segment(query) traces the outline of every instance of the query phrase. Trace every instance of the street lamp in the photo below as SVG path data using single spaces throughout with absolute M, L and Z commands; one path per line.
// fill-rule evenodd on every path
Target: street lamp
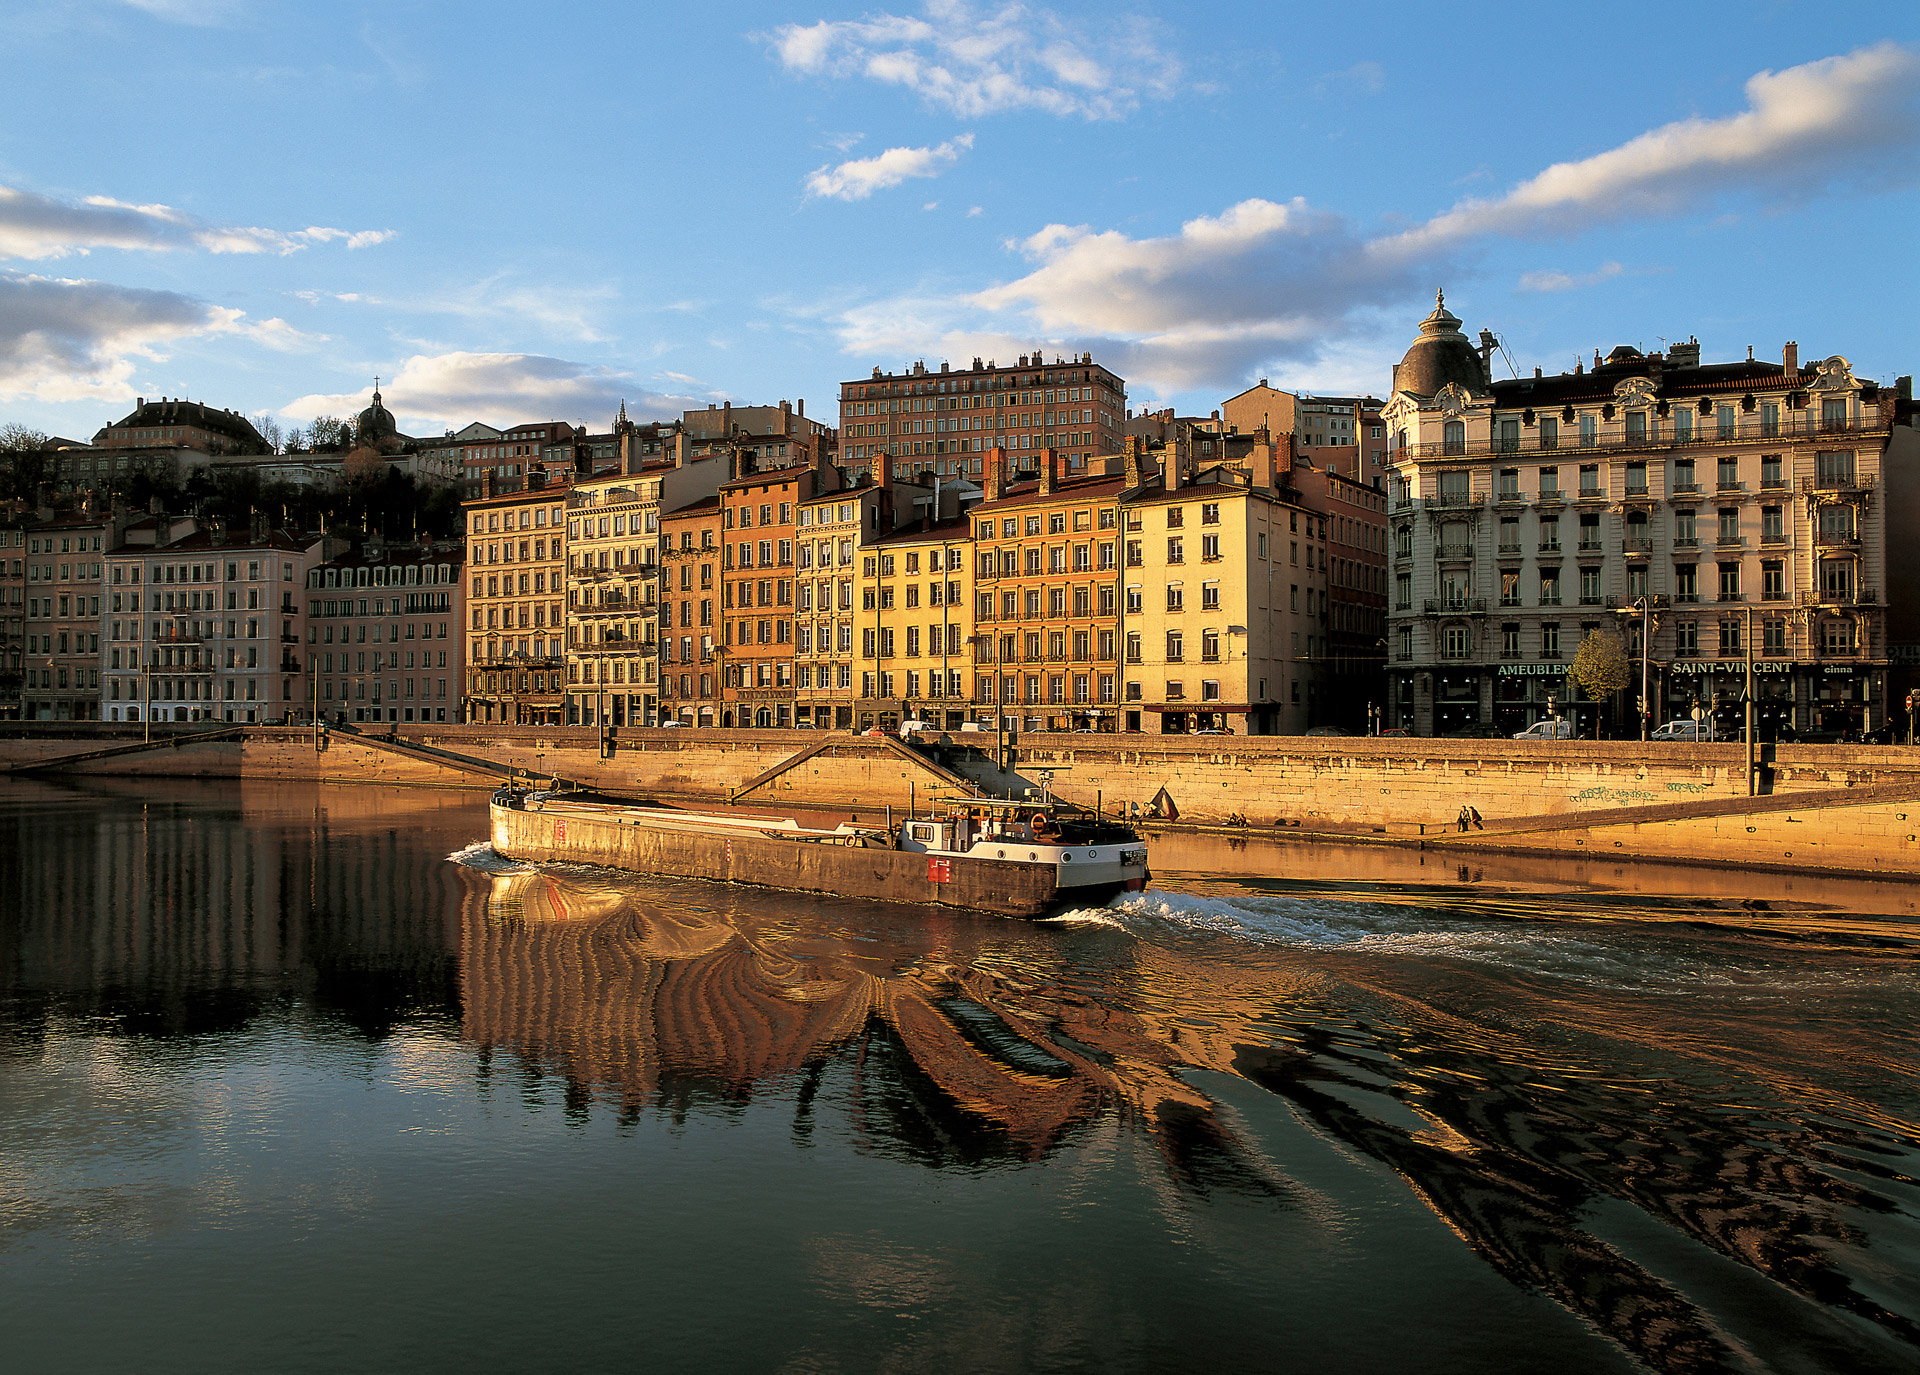
M 1650 659 L 1652 634 L 1657 627 L 1655 612 L 1666 608 L 1667 600 L 1664 595 L 1640 595 L 1630 602 L 1631 610 L 1639 613 L 1642 623 L 1642 677 L 1639 706 L 1641 741 L 1646 742 L 1649 737 L 1651 707 L 1650 696 Z

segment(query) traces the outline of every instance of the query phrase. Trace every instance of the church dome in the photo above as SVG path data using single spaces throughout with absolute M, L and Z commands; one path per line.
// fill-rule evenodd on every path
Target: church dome
M 373 393 L 372 404 L 360 412 L 355 420 L 355 433 L 358 443 L 377 447 L 382 440 L 389 439 L 397 434 L 397 423 L 392 413 L 383 406 L 381 392 L 376 388 Z
M 1439 293 L 1435 310 L 1421 323 L 1419 335 L 1394 370 L 1393 390 L 1431 398 L 1451 381 L 1473 391 L 1486 391 L 1487 381 L 1481 359 L 1470 340 L 1460 330 L 1461 320 L 1446 310 L 1443 293 Z

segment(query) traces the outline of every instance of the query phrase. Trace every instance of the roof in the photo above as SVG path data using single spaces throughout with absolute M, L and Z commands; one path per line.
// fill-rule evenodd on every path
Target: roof
M 866 547 L 924 543 L 939 543 L 971 537 L 972 525 L 970 515 L 947 520 L 928 528 L 923 528 L 917 524 L 865 542 Z
M 377 556 L 368 552 L 366 546 L 317 565 L 324 568 L 418 564 L 459 563 L 464 560 L 464 547 L 458 540 L 446 545 L 421 547 L 416 545 L 383 546 Z
M 569 484 L 533 489 L 522 489 L 464 500 L 461 504 L 463 508 L 480 508 L 528 503 L 544 504 L 550 501 L 563 501 L 571 488 Z
M 195 427 L 220 435 L 256 452 L 266 452 L 268 447 L 254 426 L 244 417 L 234 412 L 191 401 L 164 398 L 154 401 L 142 400 L 129 415 L 104 427 L 102 434 L 121 429 L 172 426 Z
M 1660 355 L 1620 357 L 1621 351 L 1615 349 L 1615 357 L 1590 371 L 1504 380 L 1491 384 L 1495 405 L 1502 408 L 1556 406 L 1611 401 L 1619 384 L 1632 377 L 1654 381 L 1653 394 L 1658 399 L 1693 398 L 1732 392 L 1781 393 L 1808 387 L 1819 375 L 1818 366 L 1808 365 L 1788 374 L 1783 364 L 1749 360 L 1675 368 Z
M 801 475 L 814 471 L 812 464 L 799 464 L 784 468 L 761 472 L 748 473 L 719 485 L 723 488 L 762 485 L 774 485 L 795 480 Z
M 677 517 L 696 518 L 707 515 L 717 515 L 721 505 L 718 493 L 702 497 L 663 513 L 663 519 L 672 519 Z
M 976 512 L 993 511 L 1045 502 L 1097 500 L 1119 496 L 1126 488 L 1125 476 L 1119 474 L 1075 475 L 1055 482 L 1052 493 L 1042 493 L 1037 478 L 1008 485 L 1000 498 L 984 502 L 974 508 Z

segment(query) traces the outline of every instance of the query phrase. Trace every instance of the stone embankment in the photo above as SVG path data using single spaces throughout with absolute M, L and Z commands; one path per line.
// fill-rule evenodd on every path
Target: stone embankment
M 993 737 L 947 736 L 932 750 L 913 751 L 887 739 L 786 731 L 621 730 L 611 757 L 602 758 L 596 731 L 564 728 L 407 727 L 390 737 L 363 737 L 290 728 L 253 727 L 199 741 L 186 729 L 150 750 L 127 752 L 139 729 L 32 725 L 0 727 L 0 769 L 40 769 L 49 777 L 97 775 L 274 779 L 486 789 L 511 772 L 690 802 L 726 802 L 767 809 L 871 810 L 958 794 L 970 779 L 1002 794 L 1044 782 L 1071 799 L 1146 813 L 1158 797 L 1180 823 L 1206 826 L 1243 816 L 1253 831 L 1332 834 L 1351 839 L 1713 862 L 1920 877 L 1920 751 L 1901 747 L 1767 746 L 1758 775 L 1759 799 L 1748 799 L 1744 749 L 1737 744 L 1645 745 L 1635 742 L 1531 742 L 1269 737 L 1023 735 L 1002 772 L 992 758 Z M 1460 836 L 1453 824 L 1463 805 L 1479 811 L 1487 829 Z

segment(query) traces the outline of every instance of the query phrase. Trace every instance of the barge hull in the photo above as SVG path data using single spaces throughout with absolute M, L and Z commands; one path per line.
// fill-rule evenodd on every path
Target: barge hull
M 1120 883 L 1059 888 L 1053 867 L 959 856 L 942 862 L 924 853 L 775 839 L 756 834 L 721 836 L 659 830 L 631 822 L 492 806 L 491 810 L 491 847 L 503 857 L 533 863 L 580 863 L 651 875 L 708 880 L 865 899 L 937 905 L 1029 918 L 1082 906 L 1100 906 L 1124 887 Z

